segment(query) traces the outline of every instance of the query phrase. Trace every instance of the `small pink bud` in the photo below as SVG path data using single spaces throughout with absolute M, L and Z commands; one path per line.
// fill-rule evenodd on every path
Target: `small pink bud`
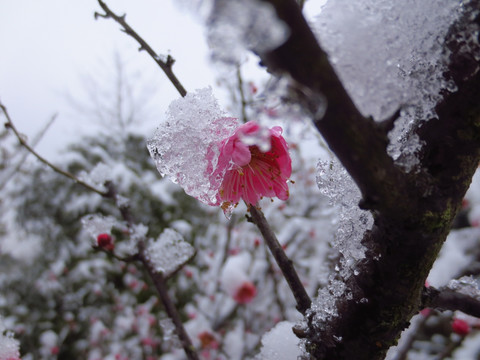
M 453 320 L 452 327 L 452 331 L 462 336 L 465 336 L 469 334 L 470 332 L 470 325 L 464 320 L 456 318 L 456 319 Z
M 431 311 L 431 309 L 429 308 L 425 308 L 421 310 L 420 313 L 422 316 L 427 317 L 430 315 Z

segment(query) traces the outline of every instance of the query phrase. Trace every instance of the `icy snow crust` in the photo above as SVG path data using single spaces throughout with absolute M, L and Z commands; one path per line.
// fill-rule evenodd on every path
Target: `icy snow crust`
M 349 300 L 353 298 L 352 289 L 348 289 L 344 281 L 350 277 L 358 274 L 356 269 L 358 262 L 365 257 L 365 248 L 361 241 L 366 230 L 372 229 L 373 217 L 369 212 L 361 210 L 358 206 L 361 196 L 360 191 L 343 166 L 336 159 L 329 161 L 320 161 L 317 166 L 317 183 L 321 193 L 329 198 L 331 206 L 337 207 L 339 216 L 335 219 L 337 228 L 334 239 L 333 244 L 340 254 L 340 262 L 335 269 L 337 274 L 331 274 L 327 286 L 319 290 L 318 296 L 313 301 L 311 310 L 318 325 L 322 327 L 324 322 L 338 315 L 336 304 L 337 299 L 344 296 Z M 362 299 L 359 301 L 368 301 L 368 299 Z
M 449 27 L 459 16 L 462 4 L 461 0 L 408 0 L 402 1 L 380 0 L 336 0 L 327 2 L 318 17 L 317 32 L 321 44 L 325 49 L 353 99 L 364 114 L 373 116 L 377 120 L 382 120 L 395 111 L 400 105 L 409 104 L 421 105 L 422 109 L 427 115 L 438 98 L 431 94 L 439 94 L 441 89 L 454 89 L 454 84 L 444 80 L 443 72 L 446 68 L 443 43 Z
M 217 204 L 217 194 L 224 174 L 220 174 L 212 180 L 210 176 L 215 171 L 218 160 L 219 150 L 215 145 L 218 141 L 230 136 L 239 125 L 236 119 L 226 117 L 213 96 L 211 88 L 205 88 L 194 92 L 181 99 L 172 102 L 168 109 L 166 121 L 159 126 L 153 138 L 147 142 L 147 147 L 161 175 L 168 176 L 173 182 L 182 186 L 186 193 L 208 204 Z
M 401 115 L 389 135 L 391 142 L 388 151 L 395 160 L 408 171 L 413 170 L 418 163 L 415 154 L 421 146 L 418 137 L 405 135 L 415 119 L 427 120 L 435 116 L 433 107 L 441 97 L 441 90 L 455 91 L 456 87 L 453 81 L 444 78 L 448 56 L 444 44 L 449 26 L 460 17 L 463 1 L 459 0 L 408 0 L 402 1 L 380 0 L 336 0 L 327 2 L 318 17 L 315 25 L 320 44 L 326 51 L 344 85 L 361 112 L 367 116 L 371 116 L 378 121 L 384 120 L 401 108 Z

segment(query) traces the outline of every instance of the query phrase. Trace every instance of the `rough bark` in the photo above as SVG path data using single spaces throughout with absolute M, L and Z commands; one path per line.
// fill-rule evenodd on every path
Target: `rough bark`
M 358 111 L 329 63 L 327 54 L 320 47 L 294 0 L 265 0 L 274 6 L 280 19 L 286 22 L 291 31 L 289 39 L 280 47 L 266 54 L 260 54 L 263 62 L 273 72 L 290 75 L 302 95 L 299 101 L 310 108 L 315 125 L 360 188 L 363 198 L 360 206 L 371 211 L 375 221 L 372 230 L 365 234 L 363 242 L 367 249 L 366 258 L 358 268 L 361 273 L 346 280 L 347 285 L 354 294 L 353 300 L 339 299 L 337 303 L 339 315 L 326 324 L 317 324 L 307 317 L 308 328 L 301 334 L 306 340 L 308 352 L 316 359 L 383 359 L 389 347 L 395 344 L 402 330 L 407 327 L 412 316 L 419 310 L 424 282 L 445 239 L 480 160 L 480 74 L 478 64 L 461 43 L 465 41 L 465 33 L 479 28 L 479 18 L 465 18 L 451 28 L 446 44 L 452 52 L 448 77 L 455 80 L 458 87 L 456 92 L 443 94 L 443 100 L 435 107 L 439 118 L 419 122 L 414 130 L 425 144 L 419 155 L 422 171 L 409 173 L 396 166 L 385 150 L 388 142 L 387 134 L 392 122 L 375 122 Z M 320 118 L 316 118 L 316 101 L 324 96 L 328 102 L 326 113 Z M 480 8 L 480 0 L 469 2 L 472 9 Z M 359 302 L 360 297 L 368 299 L 366 303 Z

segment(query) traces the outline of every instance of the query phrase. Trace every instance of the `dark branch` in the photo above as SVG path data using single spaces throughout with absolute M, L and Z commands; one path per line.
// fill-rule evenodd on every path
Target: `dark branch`
M 145 245 L 143 241 L 140 241 L 138 245 L 140 262 L 141 261 L 147 271 L 149 276 L 152 280 L 161 300 L 167 314 L 172 321 L 175 327 L 177 335 L 182 343 L 182 346 L 189 360 L 198 360 L 199 358 L 193 345 L 183 325 L 183 323 L 177 310 L 169 294 L 165 279 L 162 273 L 156 272 L 151 263 L 149 262 L 145 253 Z
M 269 70 L 280 75 L 286 74 L 296 82 L 296 86 L 301 89 L 300 94 L 304 93 L 303 106 L 309 109 L 316 127 L 325 139 L 331 149 L 345 167 L 362 192 L 364 206 L 372 209 L 385 211 L 398 207 L 400 195 L 406 191 L 408 184 L 403 173 L 395 166 L 392 159 L 387 153 L 386 148 L 388 144 L 387 130 L 389 126 L 379 125 L 373 119 L 363 116 L 352 101 L 329 61 L 327 55 L 320 46 L 303 16 L 299 7 L 294 0 L 263 0 L 275 6 L 278 17 L 289 26 L 290 36 L 285 43 L 272 51 L 261 55 L 262 61 L 268 66 Z M 326 111 L 319 111 L 319 107 L 324 107 L 326 99 Z M 399 191 L 392 192 L 392 187 L 399 188 Z
M 2 104 L 0 104 L 0 108 L 6 117 L 7 121 L 5 125 L 6 129 L 11 129 L 21 145 L 29 152 L 37 158 L 41 162 L 46 165 L 59 174 L 64 176 L 70 179 L 89 190 L 103 196 L 107 194 L 100 190 L 81 180 L 77 177 L 69 172 L 61 169 L 55 165 L 50 162 L 45 158 L 35 151 L 27 142 L 24 138 L 18 131 L 12 121 L 5 106 Z
M 475 317 L 480 318 L 480 300 L 466 294 L 461 293 L 447 287 L 445 287 L 438 289 L 431 287 L 424 288 L 422 295 L 422 306 L 425 308 L 433 308 L 442 311 L 449 310 L 454 311 L 458 310 Z
M 143 38 L 135 32 L 125 20 L 126 15 L 118 16 L 107 6 L 105 2 L 98 0 L 99 4 L 105 12 L 105 14 L 94 13 L 95 18 L 101 17 L 106 19 L 111 18 L 121 25 L 124 32 L 136 40 L 140 46 L 140 50 L 145 50 L 163 71 L 182 97 L 186 96 L 187 92 L 176 76 L 173 72 L 172 67 L 175 61 L 169 54 L 164 62 Z
M 296 272 L 291 260 L 286 255 L 281 245 L 278 241 L 275 235 L 264 216 L 262 211 L 258 209 L 254 206 L 250 206 L 251 218 L 253 222 L 259 229 L 266 243 L 275 259 L 285 278 L 294 296 L 297 303 L 297 310 L 305 315 L 307 310 L 311 307 L 311 300 L 308 295 Z
M 359 275 L 344 279 L 347 287 L 353 294 L 353 300 L 337 297 L 338 317 L 321 324 L 310 322 L 305 334 L 307 351 L 316 359 L 382 359 L 419 308 L 424 282 L 446 237 L 480 159 L 480 72 L 478 68 L 478 55 L 464 54 L 452 58 L 450 78 L 455 80 L 458 88 L 455 93 L 446 93 L 436 108 L 438 119 L 417 123 L 417 134 L 424 144 L 420 157 L 420 173 L 407 173 L 395 165 L 386 150 L 388 142 L 387 133 L 393 122 L 376 123 L 359 112 L 345 90 L 294 0 L 263 0 L 273 5 L 279 18 L 287 24 L 291 34 L 286 42 L 272 51 L 259 55 L 271 72 L 288 76 L 306 97 L 299 104 L 308 107 L 315 125 L 359 187 L 363 196 L 362 207 L 371 211 L 375 221 L 372 230 L 365 233 L 362 243 L 366 248 L 366 258 L 356 265 Z M 470 47 L 458 42 L 476 44 L 475 38 L 468 42 L 461 39 L 464 34 L 478 35 L 478 18 L 467 17 L 456 22 L 460 28 L 452 30 L 448 45 L 450 52 L 455 55 Z M 322 95 L 326 100 L 327 106 L 324 116 L 319 119 L 317 106 Z M 467 5 L 478 10 L 480 0 L 474 0 Z M 368 299 L 367 303 L 359 303 L 360 298 Z

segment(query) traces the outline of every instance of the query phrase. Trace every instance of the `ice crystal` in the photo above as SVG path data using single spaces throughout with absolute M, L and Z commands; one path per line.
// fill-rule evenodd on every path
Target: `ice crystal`
M 343 277 L 348 277 L 353 272 L 357 262 L 363 258 L 365 249 L 361 242 L 365 231 L 373 226 L 373 218 L 369 212 L 361 210 L 358 206 L 361 196 L 360 191 L 343 166 L 336 160 L 330 161 L 320 161 L 317 166 L 317 183 L 322 193 L 330 199 L 331 205 L 338 206 L 339 210 L 337 230 L 334 241 L 334 245 L 343 256 L 342 260 L 342 268 L 339 269 Z
M 180 267 L 190 259 L 194 255 L 195 251 L 193 247 L 183 239 L 181 235 L 172 229 L 165 229 L 159 237 L 155 240 L 151 240 L 147 246 L 146 253 L 149 259 L 156 271 L 169 275 Z
M 209 177 L 215 172 L 218 162 L 219 150 L 215 145 L 219 140 L 229 137 L 239 125 L 236 119 L 225 117 L 225 113 L 221 110 L 209 87 L 189 94 L 184 98 L 172 102 L 167 113 L 167 120 L 160 125 L 153 138 L 148 141 L 147 146 L 160 174 L 167 176 L 174 182 L 182 186 L 186 193 L 208 204 L 215 204 L 217 200 L 217 194 L 223 178 L 223 173 L 212 179 Z
M 268 3 L 257 0 L 215 0 L 213 8 L 209 20 L 209 26 L 208 39 L 212 52 L 212 59 L 220 61 L 229 64 L 237 64 L 241 62 L 245 50 L 248 49 L 258 53 L 264 52 L 274 48 L 280 45 L 285 41 L 288 34 L 288 29 L 284 23 L 279 20 L 272 6 Z
M 353 299 L 352 289 L 348 288 L 345 281 L 352 276 L 358 276 L 357 263 L 365 257 L 365 248 L 361 242 L 366 230 L 370 229 L 373 224 L 373 219 L 370 213 L 362 210 L 357 206 L 362 194 L 343 166 L 336 160 L 330 161 L 319 161 L 317 168 L 317 183 L 322 194 L 328 197 L 331 205 L 338 207 L 338 216 L 333 220 L 336 224 L 337 228 L 334 239 L 333 244 L 340 254 L 340 261 L 335 268 L 337 273 L 330 275 L 327 285 L 320 289 L 317 296 L 313 301 L 309 311 L 312 315 L 316 325 L 321 330 L 326 330 L 329 321 L 338 315 L 337 302 L 340 298 Z

